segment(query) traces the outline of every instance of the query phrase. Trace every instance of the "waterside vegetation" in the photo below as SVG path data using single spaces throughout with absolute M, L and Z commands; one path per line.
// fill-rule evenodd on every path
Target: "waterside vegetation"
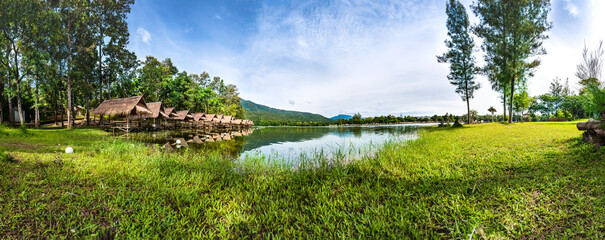
M 483 124 L 454 128 L 426 128 L 419 139 L 409 142 L 391 142 L 382 146 L 375 157 L 366 157 L 347 164 L 337 160 L 307 159 L 307 164 L 296 169 L 258 164 L 252 158 L 245 162 L 235 162 L 216 153 L 197 154 L 187 151 L 169 154 L 159 148 L 108 137 L 107 133 L 93 129 L 57 129 L 25 130 L 0 128 L 0 151 L 11 156 L 11 160 L 0 160 L 0 235 L 19 238 L 63 237 L 74 238 L 113 236 L 120 238 L 230 238 L 260 237 L 311 238 L 465 238 L 591 238 L 605 238 L 605 190 L 601 187 L 605 182 L 604 151 L 582 142 L 574 122 L 552 123 Z M 75 148 L 74 154 L 62 153 L 66 144 Z

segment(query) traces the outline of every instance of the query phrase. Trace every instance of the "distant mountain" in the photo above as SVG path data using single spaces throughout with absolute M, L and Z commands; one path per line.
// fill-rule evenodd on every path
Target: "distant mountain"
M 351 115 L 339 114 L 339 115 L 332 117 L 329 119 L 336 120 L 341 119 L 348 120 L 352 118 L 352 116 Z
M 330 123 L 334 122 L 334 121 L 321 115 L 312 113 L 293 111 L 284 110 L 273 108 L 263 105 L 254 103 L 254 102 L 242 99 L 241 102 L 242 106 L 246 112 L 245 114 L 246 118 L 253 121 L 257 125 L 267 125 L 284 124 L 296 122 L 315 122 Z

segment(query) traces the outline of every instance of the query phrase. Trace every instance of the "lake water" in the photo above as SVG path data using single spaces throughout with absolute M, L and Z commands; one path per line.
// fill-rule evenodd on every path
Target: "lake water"
M 137 133 L 119 136 L 133 140 L 159 145 L 170 151 L 179 151 L 183 149 L 189 149 L 189 151 L 200 151 L 217 150 L 227 157 L 241 160 L 253 156 L 262 156 L 271 161 L 289 162 L 296 164 L 301 158 L 334 157 L 356 158 L 371 154 L 380 146 L 389 140 L 407 140 L 416 138 L 418 129 L 423 126 L 428 126 L 433 124 L 400 124 L 398 125 L 382 125 L 335 127 L 256 127 L 244 130 L 224 132 L 176 131 L 171 131 L 144 133 Z

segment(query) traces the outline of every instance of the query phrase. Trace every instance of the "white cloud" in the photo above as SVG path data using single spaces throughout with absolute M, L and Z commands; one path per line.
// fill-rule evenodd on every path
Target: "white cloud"
M 145 29 L 141 27 L 138 27 L 137 29 L 137 33 L 141 38 L 141 40 L 145 43 L 149 43 L 151 40 L 151 34 Z
M 565 8 L 571 16 L 577 17 L 579 14 L 579 10 L 577 6 L 570 0 L 565 0 L 566 3 Z
M 219 20 L 220 20 L 224 19 L 219 15 L 218 14 L 214 16 L 216 17 L 215 18 Z

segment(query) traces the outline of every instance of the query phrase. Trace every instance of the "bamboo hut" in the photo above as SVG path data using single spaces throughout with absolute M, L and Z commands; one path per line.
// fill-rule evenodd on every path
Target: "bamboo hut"
M 112 116 L 125 117 L 125 121 L 114 121 L 110 123 L 112 129 L 118 129 L 123 131 L 130 132 L 132 127 L 130 124 L 130 120 L 144 115 L 152 114 L 151 110 L 147 106 L 142 96 L 134 96 L 134 97 L 115 99 L 111 99 L 103 101 L 93 112 L 93 114 L 105 115 Z
M 165 108 L 164 110 L 165 114 L 169 116 L 170 119 L 172 119 L 178 116 L 176 111 L 174 107 L 170 108 Z
M 207 123 L 210 126 L 214 125 L 213 124 L 213 122 L 216 117 L 216 115 L 214 114 L 205 114 L 202 118 L 202 119 L 206 125 Z
M 196 127 L 199 127 L 201 122 L 202 128 L 203 126 L 204 121 L 203 119 L 205 115 L 205 113 L 195 113 L 191 114 L 193 118 L 193 120 L 196 125 Z
M 190 113 L 189 115 L 189 110 L 184 110 L 182 111 L 177 111 L 177 116 L 172 119 L 176 120 L 183 121 L 193 120 L 193 117 Z
M 154 102 L 150 103 L 147 103 L 147 107 L 151 110 L 151 114 L 145 114 L 138 116 L 139 120 L 141 117 L 143 120 L 148 119 L 152 119 L 153 121 L 153 125 L 152 125 L 154 128 L 157 127 L 156 123 L 156 119 L 161 118 L 165 119 L 169 119 L 171 118 L 167 113 L 166 115 L 165 110 L 162 105 L 162 102 Z
M 177 111 L 177 116 L 172 118 L 174 120 L 181 122 L 181 126 L 186 125 L 188 124 L 186 123 L 193 120 L 193 116 L 189 113 L 189 110 L 184 110 L 182 111 Z
M 219 122 L 222 127 L 229 127 L 229 126 L 231 123 L 232 116 L 228 116 L 226 115 L 221 118 Z

